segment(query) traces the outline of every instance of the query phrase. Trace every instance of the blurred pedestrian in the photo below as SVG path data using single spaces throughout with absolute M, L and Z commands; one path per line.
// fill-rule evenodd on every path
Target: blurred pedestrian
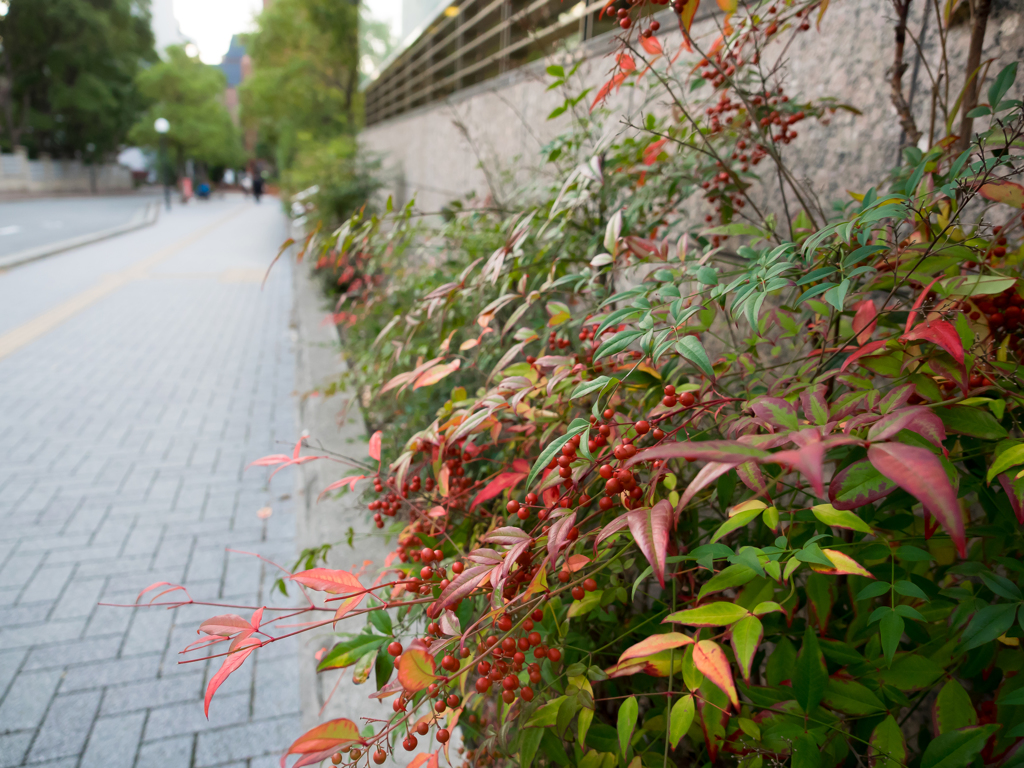
M 252 186 L 254 197 L 258 204 L 263 193 L 264 185 L 261 172 L 257 170 L 253 173 Z
M 240 184 L 244 195 L 247 198 L 252 190 L 253 183 L 248 173 L 244 173 L 241 178 Z

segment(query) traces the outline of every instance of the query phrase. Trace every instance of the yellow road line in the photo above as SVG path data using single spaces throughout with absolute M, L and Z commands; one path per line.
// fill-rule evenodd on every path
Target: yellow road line
M 151 269 L 204 237 L 244 210 L 246 206 L 240 206 L 223 217 L 149 257 L 121 271 L 106 276 L 96 284 L 0 337 L 0 360 L 29 344 L 85 309 L 127 284 L 146 277 Z

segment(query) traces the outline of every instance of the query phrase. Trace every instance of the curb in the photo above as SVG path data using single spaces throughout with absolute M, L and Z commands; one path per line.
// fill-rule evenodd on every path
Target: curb
M 147 203 L 141 217 L 134 215 L 130 221 L 118 226 L 26 250 L 4 257 L 0 257 L 0 270 L 20 265 L 75 248 L 100 241 L 154 224 L 159 219 L 160 203 L 151 201 Z

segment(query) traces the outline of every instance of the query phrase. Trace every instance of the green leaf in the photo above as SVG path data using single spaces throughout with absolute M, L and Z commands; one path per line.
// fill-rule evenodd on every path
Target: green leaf
M 526 488 L 530 487 L 538 475 L 551 461 L 557 452 L 561 450 L 562 446 L 576 434 L 581 434 L 590 427 L 589 420 L 578 418 L 572 421 L 566 434 L 555 439 L 544 449 L 533 466 L 527 479 Z
M 947 431 L 953 432 L 985 440 L 1001 440 L 1007 436 L 1007 432 L 988 411 L 973 407 L 954 406 L 950 408 L 940 408 L 935 411 L 942 421 Z
M 635 696 L 631 696 L 620 705 L 617 720 L 617 731 L 621 753 L 624 759 L 628 759 L 628 754 L 634 730 L 637 722 L 638 714 L 638 704 Z
M 824 695 L 828 680 L 828 675 L 824 660 L 819 647 L 816 635 L 811 626 L 808 626 L 805 631 L 803 643 L 793 675 L 793 685 L 794 697 L 804 713 L 809 713 L 818 706 Z
M 753 616 L 749 616 L 733 624 L 731 630 L 732 643 L 737 661 L 745 681 L 749 683 L 753 658 L 763 638 L 763 626 L 760 620 Z
M 1010 468 L 1024 463 L 1024 442 L 1017 443 L 1003 450 L 994 460 L 988 470 L 987 475 L 987 482 L 991 483 L 995 477 Z
M 530 768 L 544 734 L 544 729 L 540 728 L 530 728 L 528 727 L 521 730 L 519 756 L 518 765 L 522 768 Z
M 835 568 L 835 564 L 823 553 L 818 545 L 814 542 L 810 542 L 795 553 L 795 558 L 800 562 L 820 564 L 830 568 Z
M 895 592 L 903 596 L 921 599 L 928 601 L 929 599 L 927 595 L 922 589 L 912 582 L 908 580 L 898 580 L 892 585 Z
M 797 738 L 793 744 L 793 750 L 791 764 L 791 768 L 820 768 L 822 761 L 822 752 L 812 735 L 808 733 L 804 733 Z
M 887 708 L 878 697 L 868 688 L 862 684 L 853 680 L 845 679 L 833 679 L 829 678 L 822 703 L 834 710 L 851 715 L 868 715 L 883 711 Z
M 322 658 L 317 667 L 317 671 L 341 668 L 352 666 L 368 653 L 374 652 L 386 642 L 387 638 L 374 635 L 362 634 L 352 639 L 338 643 L 330 652 Z
M 750 581 L 757 575 L 746 565 L 738 563 L 727 567 L 714 576 L 701 587 L 698 597 L 700 599 L 709 594 L 745 584 Z
M 671 614 L 664 620 L 694 626 L 705 627 L 718 626 L 729 626 L 750 614 L 746 609 L 734 603 L 726 601 L 720 601 Z
M 392 622 L 390 616 L 385 609 L 370 611 L 369 616 L 370 622 L 382 633 L 389 636 L 393 634 Z
M 1004 96 L 1012 85 L 1016 78 L 1017 62 L 1013 62 L 1002 69 L 990 86 L 987 93 L 989 104 L 994 111 L 1002 100 Z
M 387 646 L 383 645 L 378 651 L 375 666 L 375 680 L 378 690 L 382 688 L 390 679 L 394 669 L 394 659 L 387 650 Z
M 883 652 L 887 663 L 891 663 L 903 634 L 905 626 L 904 618 L 893 609 L 884 614 L 880 622 L 880 635 Z
M 695 704 L 693 695 L 689 694 L 679 699 L 672 707 L 670 718 L 670 742 L 673 748 L 678 748 L 679 743 L 688 731 L 693 721 L 695 713 Z
M 534 712 L 524 727 L 527 728 L 540 728 L 554 726 L 557 721 L 558 712 L 561 705 L 567 698 L 566 696 L 559 696 L 540 707 Z
M 885 582 L 876 581 L 871 583 L 859 592 L 855 597 L 855 601 L 866 600 L 876 598 L 891 591 L 891 585 Z
M 623 351 L 638 338 L 643 335 L 644 331 L 640 330 L 625 330 L 615 334 L 609 339 L 601 344 L 597 351 L 594 353 L 593 362 L 597 362 L 604 357 Z
M 676 342 L 676 349 L 682 357 L 695 365 L 710 378 L 714 378 L 714 372 L 712 368 L 711 362 L 701 342 L 695 336 L 686 336 Z M 597 357 L 593 358 L 596 362 Z
M 921 759 L 920 768 L 964 768 L 972 763 L 980 753 L 989 737 L 1000 727 L 997 723 L 984 726 L 969 728 L 939 735 L 929 743 Z
M 850 279 L 844 279 L 840 284 L 830 289 L 824 294 L 823 299 L 831 305 L 838 311 L 842 311 L 844 306 L 845 298 L 850 286 Z
M 829 504 L 812 506 L 812 512 L 816 518 L 827 525 L 872 534 L 872 528 L 853 512 L 837 509 Z
M 990 572 L 979 574 L 981 579 L 993 593 L 1009 600 L 1016 601 L 1024 600 L 1020 590 L 1013 582 L 1002 576 Z
M 613 381 L 617 382 L 619 380 L 608 376 L 601 376 L 589 382 L 583 382 L 574 390 L 570 396 L 570 400 L 585 396 L 594 392 L 602 389 Z
M 907 653 L 896 657 L 888 670 L 882 670 L 881 677 L 883 682 L 902 691 L 910 691 L 917 690 L 930 686 L 943 675 L 944 671 L 940 665 L 928 658 L 912 653 Z
M 905 741 L 902 733 L 894 717 L 890 714 L 882 722 L 877 725 L 871 735 L 869 745 L 869 763 L 876 768 L 904 768 L 907 758 Z
M 992 641 L 1006 633 L 1013 624 L 1017 609 L 1017 604 L 995 604 L 983 608 L 977 612 L 965 630 L 961 639 L 967 651 Z
M 726 535 L 739 528 L 746 526 L 760 515 L 764 507 L 759 507 L 748 509 L 734 514 L 719 527 L 711 538 L 710 543 L 714 543 Z M 827 561 L 831 567 L 831 561 Z
M 940 735 L 963 728 L 977 725 L 978 717 L 969 695 L 959 682 L 951 679 L 947 681 L 937 696 L 933 709 L 934 716 L 933 721 L 937 725 Z

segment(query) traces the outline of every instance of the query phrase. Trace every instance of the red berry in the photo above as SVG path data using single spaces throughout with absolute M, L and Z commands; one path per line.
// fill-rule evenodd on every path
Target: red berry
M 583 583 L 583 589 L 588 592 L 592 592 L 596 590 L 597 584 L 595 580 L 591 578 L 586 578 Z
M 510 690 L 505 690 L 502 694 L 502 699 L 506 704 L 510 704 L 514 702 L 515 698 L 515 693 Z
M 680 403 L 685 407 L 689 407 L 693 405 L 695 401 L 695 398 L 692 392 L 684 392 L 679 398 Z
M 556 663 L 561 659 L 561 654 L 560 650 L 553 648 L 548 650 L 547 656 L 551 662 Z
M 650 424 L 645 420 L 641 420 L 636 422 L 634 426 L 635 431 L 640 435 L 646 434 L 650 429 Z
M 605 420 L 611 420 L 615 415 L 614 409 L 608 408 L 603 411 L 603 416 Z
M 571 591 L 573 598 L 578 601 L 583 599 L 585 594 L 584 589 L 579 586 L 575 586 Z
M 403 652 L 403 647 L 400 642 L 396 641 L 389 644 L 388 649 L 389 654 L 395 657 L 399 656 Z
M 457 575 L 462 573 L 464 569 L 464 565 L 460 562 L 456 562 L 451 565 L 451 569 L 453 573 Z
M 541 636 L 538 632 L 534 631 L 528 635 L 528 641 L 531 646 L 535 646 L 540 644 L 542 640 Z
M 450 735 L 449 731 L 446 729 L 438 729 L 436 736 L 437 740 L 442 744 L 448 742 Z
M 476 689 L 479 693 L 483 694 L 488 692 L 491 685 L 491 681 L 486 677 L 481 677 L 477 679 L 475 685 Z
M 451 694 L 447 697 L 446 702 L 449 707 L 453 709 L 459 706 L 460 702 L 460 697 L 455 694 Z
M 536 622 L 539 622 L 543 620 L 543 610 L 538 608 L 533 611 L 531 615 L 533 620 Z
M 529 702 L 534 698 L 534 693 L 530 687 L 523 687 L 520 692 L 520 696 L 522 697 L 524 701 Z
M 519 687 L 519 682 L 518 678 L 513 675 L 508 675 L 503 679 L 502 683 L 503 687 L 507 690 L 514 690 Z
M 516 500 L 510 500 L 506 505 L 506 509 L 510 514 L 514 514 L 519 511 L 520 503 Z
M 420 555 L 422 562 L 427 563 L 431 562 L 434 558 L 434 551 L 429 548 L 425 547 L 421 550 Z
M 416 725 L 416 730 L 419 735 L 426 735 L 429 730 L 429 725 L 425 722 L 421 722 Z
M 504 632 L 508 632 L 512 627 L 513 623 L 510 617 L 505 614 L 498 619 L 497 624 L 498 629 Z
M 382 750 L 378 750 L 373 754 L 373 759 L 376 764 L 383 764 L 387 758 L 387 754 Z

